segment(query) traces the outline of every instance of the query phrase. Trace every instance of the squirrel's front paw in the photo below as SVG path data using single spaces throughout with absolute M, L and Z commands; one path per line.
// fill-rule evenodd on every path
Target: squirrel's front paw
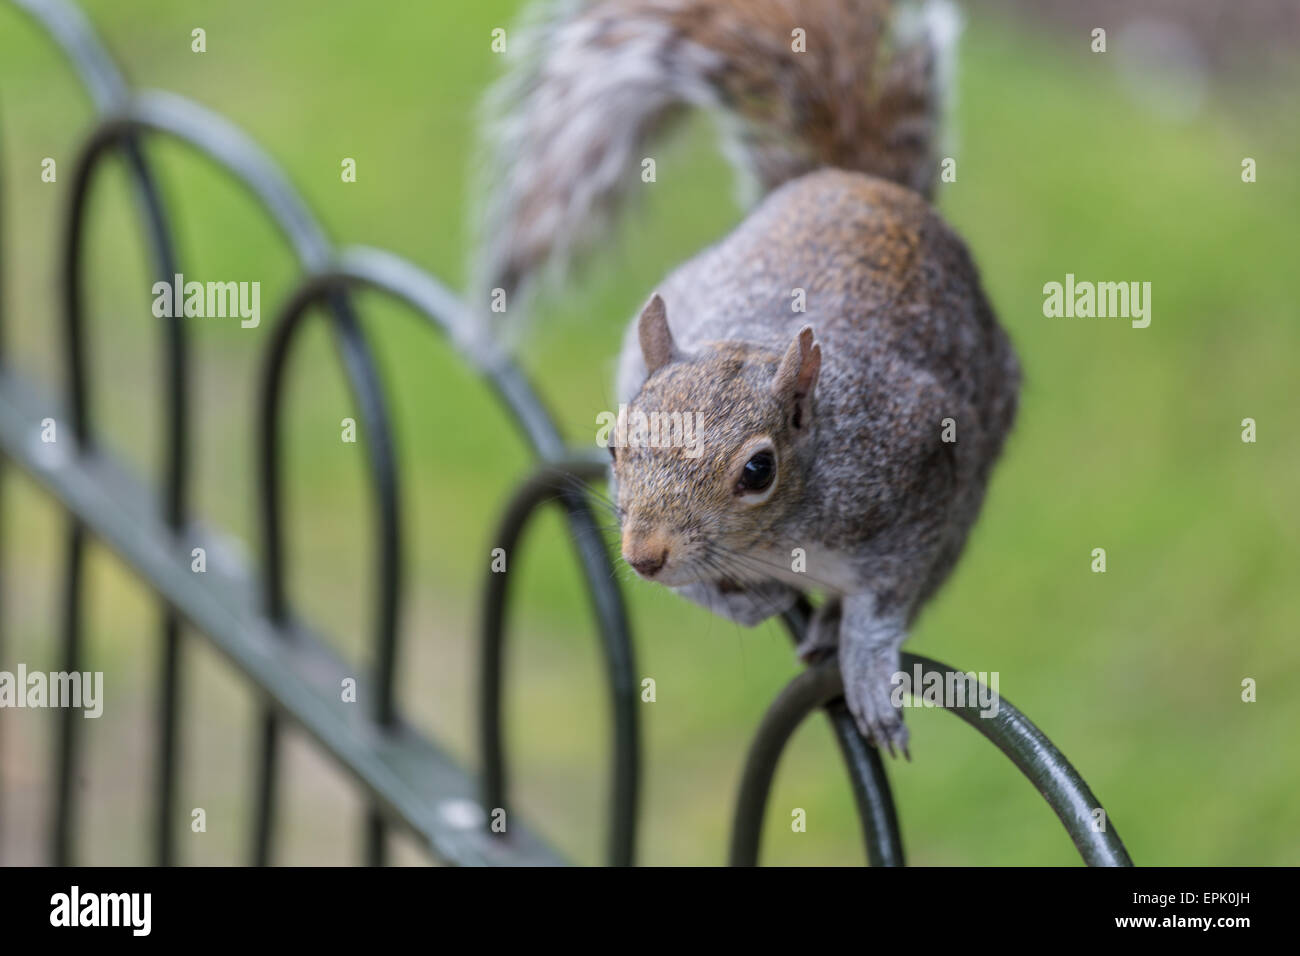
M 891 755 L 896 755 L 896 749 L 910 761 L 908 746 L 909 732 L 903 722 L 901 708 L 895 706 L 891 699 L 892 677 L 898 669 L 898 653 L 884 654 L 869 648 L 854 648 L 850 645 L 840 644 L 840 663 L 846 701 L 860 731 L 878 749 L 888 749 Z

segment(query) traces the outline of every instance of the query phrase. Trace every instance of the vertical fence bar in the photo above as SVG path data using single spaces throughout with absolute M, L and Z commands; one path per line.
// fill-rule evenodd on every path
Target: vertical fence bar
M 375 611 L 375 654 L 373 682 L 375 720 L 386 730 L 394 725 L 396 714 L 394 684 L 397 655 L 398 616 L 401 575 L 397 469 L 390 422 L 374 362 L 358 322 L 341 291 L 327 296 L 337 331 L 336 342 L 359 410 L 370 458 L 373 489 L 375 493 L 378 534 Z M 367 814 L 364 833 L 364 853 L 369 866 L 382 866 L 386 861 L 386 822 L 377 807 L 372 806 Z
M 161 608 L 161 634 L 156 735 L 155 859 L 159 866 L 175 863 L 173 842 L 176 791 L 179 774 L 181 640 L 179 619 L 173 609 L 164 604 Z M 188 393 L 188 352 L 182 315 L 171 315 L 165 322 L 166 401 L 162 448 L 165 523 L 176 533 L 183 529 L 187 515 L 189 398 Z M 167 282 L 180 271 L 160 195 L 145 159 L 138 137 L 129 133 L 120 142 L 135 183 L 137 198 L 150 240 L 157 278 Z
M 277 795 L 279 744 L 279 717 L 270 706 L 264 706 L 259 723 L 258 752 L 254 778 L 254 797 L 255 817 L 250 857 L 253 865 L 266 866 L 270 863 L 272 832 Z
M 869 863 L 873 866 L 902 867 L 905 863 L 901 834 L 896 809 L 880 752 L 862 737 L 847 706 L 841 701 L 828 704 L 824 710 L 830 722 L 847 769 L 859 814 Z
M 92 172 L 101 147 L 93 141 L 80 157 L 75 176 L 63 247 L 62 284 L 69 423 L 75 439 L 74 454 L 93 454 L 91 423 L 88 410 L 82 315 L 82 277 L 80 269 L 85 207 Z M 65 708 L 62 712 L 56 746 L 57 779 L 53 816 L 52 857 L 55 865 L 69 866 L 75 851 L 72 828 L 75 805 L 75 780 L 79 763 L 77 722 L 72 719 L 73 711 Z M 69 522 L 62 602 L 61 667 L 68 672 L 81 671 L 81 590 L 85 529 L 75 517 Z M 56 441 L 68 442 L 67 427 L 60 437 L 56 422 Z
M 175 861 L 173 837 L 177 783 L 179 772 L 179 714 L 181 651 L 179 620 L 172 610 L 164 608 L 162 614 L 159 694 L 157 705 L 155 828 L 155 859 L 158 866 L 171 866 Z
M 55 804 L 51 855 L 54 866 L 70 866 L 75 852 L 74 831 L 77 801 L 80 714 L 72 707 L 59 709 L 56 763 L 57 770 Z M 84 561 L 85 528 L 74 519 L 68 533 L 64 576 L 61 669 L 69 673 L 81 670 L 81 584 Z

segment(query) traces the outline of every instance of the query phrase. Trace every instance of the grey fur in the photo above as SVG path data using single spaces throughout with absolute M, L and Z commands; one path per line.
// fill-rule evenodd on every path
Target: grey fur
M 811 325 L 826 355 L 813 402 L 812 424 L 784 467 L 800 469 L 803 494 L 783 518 L 762 531 L 773 554 L 799 547 L 844 555 L 857 584 L 826 589 L 844 595 L 840 648 L 849 703 L 866 733 L 881 743 L 906 747 L 906 730 L 888 700 L 889 683 L 908 624 L 953 568 L 980 508 L 990 470 L 1014 419 L 1019 379 L 1018 360 L 983 296 L 976 271 L 962 242 L 916 194 L 854 172 L 827 170 L 800 178 L 776 191 L 731 235 L 674 271 L 659 287 L 676 347 L 685 355 L 678 369 L 713 355 L 715 342 L 745 342 L 766 351 L 769 369 L 804 325 Z M 726 456 L 756 425 L 739 412 L 758 400 L 759 388 L 740 374 L 730 385 L 647 382 L 634 322 L 630 324 L 620 358 L 618 394 L 634 408 L 697 410 L 715 424 L 707 433 L 705 458 Z M 696 481 L 709 480 L 702 469 L 688 474 L 680 457 L 627 455 L 645 469 L 629 487 L 623 470 L 619 504 L 633 521 L 648 494 L 670 503 L 660 510 L 690 520 Z M 747 625 L 784 609 L 793 598 L 797 574 L 752 581 L 763 588 L 750 602 L 694 584 L 683 595 Z M 805 581 L 812 586 L 837 573 L 810 560 Z M 792 312 L 792 289 L 806 289 L 807 312 Z M 942 442 L 943 421 L 955 421 L 957 442 Z
M 617 392 L 636 412 L 696 414 L 705 422 L 703 454 L 634 445 L 618 448 L 613 470 L 625 558 L 643 573 L 718 614 L 751 626 L 789 607 L 801 590 L 821 589 L 828 597 L 801 652 L 812 657 L 837 642 L 847 701 L 862 731 L 877 745 L 906 750 L 907 732 L 889 697 L 906 629 L 955 564 L 982 503 L 989 474 L 1014 419 L 1019 381 L 1018 360 L 986 301 L 966 247 L 925 201 L 935 170 L 936 62 L 944 44 L 889 33 L 884 0 L 603 0 L 549 20 L 505 93 L 506 117 L 496 125 L 495 180 L 481 280 L 514 293 L 542 268 L 594 239 L 638 180 L 633 163 L 683 104 L 726 113 L 745 166 L 770 193 L 732 234 L 678 268 L 660 284 L 668 332 L 652 297 L 643 344 L 636 319 L 629 326 L 619 361 Z M 748 488 L 743 480 L 755 448 L 774 463 L 770 484 Z M 791 26 L 807 26 L 808 52 L 791 52 Z M 776 375 L 784 356 L 794 356 L 797 374 Z M 945 419 L 955 421 L 956 443 L 942 441 Z M 806 312 L 793 311 L 794 289 L 806 295 Z M 655 357 L 648 379 L 642 345 Z

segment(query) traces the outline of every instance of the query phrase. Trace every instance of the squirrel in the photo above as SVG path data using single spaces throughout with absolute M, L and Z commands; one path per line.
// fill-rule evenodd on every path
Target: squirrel
M 837 651 L 847 705 L 870 744 L 908 755 L 908 732 L 891 694 L 903 643 L 918 613 L 954 567 L 983 501 L 989 474 L 1015 418 L 1020 376 L 1018 358 L 987 301 L 967 246 L 928 203 L 935 180 L 942 76 L 958 25 L 947 2 L 898 9 L 884 0 L 604 0 L 545 7 L 515 42 L 523 53 L 491 100 L 500 117 L 489 129 L 488 199 L 478 277 L 482 288 L 523 295 L 545 269 L 595 244 L 639 179 L 642 152 L 686 106 L 702 107 L 719 116 L 733 156 L 764 197 L 729 235 L 670 272 L 629 326 L 619 360 L 616 391 L 629 413 L 691 414 L 703 423 L 702 453 L 632 442 L 612 446 L 612 494 L 624 559 L 640 575 L 747 627 L 785 612 L 808 590 L 824 593 L 798 652 L 807 661 Z

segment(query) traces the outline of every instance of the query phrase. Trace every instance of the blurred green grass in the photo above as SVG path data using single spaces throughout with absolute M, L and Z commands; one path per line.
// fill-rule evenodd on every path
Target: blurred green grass
M 1300 145 L 1294 81 L 1222 80 L 1205 110 L 1189 123 L 1163 120 L 1130 101 L 1107 59 L 1071 50 L 1065 38 L 978 13 L 962 39 L 956 182 L 942 187 L 937 205 L 969 242 L 1027 370 L 1021 417 L 962 565 L 919 623 L 908 647 L 969 670 L 1000 671 L 1002 692 L 1054 739 L 1090 782 L 1139 864 L 1298 864 L 1300 835 L 1296 621 L 1300 620 L 1296 370 L 1300 356 L 1294 289 Z M 478 97 L 498 69 L 488 32 L 513 21 L 513 1 L 457 5 L 281 2 L 185 10 L 159 0 L 84 5 L 134 82 L 187 94 L 240 124 L 280 162 L 333 236 L 394 249 L 459 289 L 468 255 L 467 196 Z M 399 439 L 408 566 L 401 699 L 418 722 L 472 764 L 473 624 L 497 511 L 528 466 L 524 450 L 484 389 L 407 314 L 372 295 L 359 305 L 384 371 Z M 773 625 L 745 632 L 645 584 L 627 582 L 640 675 L 656 678 L 658 702 L 644 705 L 645 785 L 640 859 L 653 864 L 723 861 L 740 761 L 763 709 L 796 668 L 785 636 Z M 577 860 L 599 861 L 608 728 L 598 655 L 562 522 L 547 515 L 527 538 L 511 662 L 510 736 L 521 808 Z M 262 328 L 195 319 L 196 504 L 200 514 L 256 548 L 255 491 L 251 474 L 255 385 L 275 306 L 293 285 L 293 259 L 255 206 L 205 161 L 173 143 L 149 148 L 165 187 L 187 276 L 262 281 Z M 739 219 L 708 123 L 697 121 L 660 157 L 659 176 L 632 228 L 566 292 L 540 307 L 524 363 L 571 441 L 590 443 L 597 411 L 609 407 L 613 359 L 625 320 L 662 275 Z M 76 146 L 92 117 L 70 71 L 39 32 L 9 5 L 0 6 L 0 109 L 9 354 L 20 366 L 59 385 L 56 255 Z M 288 435 L 291 591 L 298 607 L 362 662 L 369 642 L 369 510 L 361 447 L 338 441 L 338 420 L 353 413 L 327 334 L 315 327 L 293 362 Z M 914 763 L 890 766 L 910 860 L 923 864 L 1068 864 L 1078 859 L 1048 807 L 993 748 L 947 715 L 911 710 Z M 89 862 L 146 861 L 156 614 L 140 585 L 98 553 L 90 573 L 92 662 L 108 673 L 109 711 L 92 733 L 85 834 Z M 91 274 L 95 406 L 106 437 L 147 475 L 157 474 L 159 347 L 142 246 L 122 171 L 113 169 L 95 204 Z M 253 696 L 197 639 L 187 663 L 184 805 L 209 808 L 209 833 L 180 844 L 186 862 L 239 861 L 244 844 Z M 818 720 L 801 730 L 781 769 L 763 847 L 767 862 L 852 863 L 863 859 L 850 793 L 829 735 Z M 60 521 L 54 508 L 24 480 L 5 496 L 8 657 L 52 668 Z M 300 751 L 284 805 L 286 861 L 346 862 L 358 839 L 357 800 L 335 771 Z M 6 782 L 23 790 L 5 837 L 30 856 L 40 833 L 51 716 L 27 712 L 4 720 Z M 1064 276 L 1153 282 L 1153 324 L 1043 318 L 1041 287 Z M 1258 159 L 1259 183 L 1240 183 L 1241 157 Z M 1259 703 L 1240 703 L 1241 678 L 1259 680 Z M 1241 444 L 1239 421 L 1258 419 L 1259 443 Z M 58 159 L 58 183 L 39 182 L 42 157 Z M 342 157 L 358 159 L 358 183 L 340 183 Z M 1092 548 L 1107 548 L 1108 573 L 1089 573 Z M 791 808 L 808 810 L 808 833 L 790 833 Z M 190 53 L 192 27 L 207 29 L 208 53 Z

